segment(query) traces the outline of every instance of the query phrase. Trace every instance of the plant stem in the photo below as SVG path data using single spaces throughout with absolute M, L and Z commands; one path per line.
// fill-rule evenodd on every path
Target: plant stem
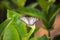
M 48 34 L 49 40 L 51 40 L 50 30 L 48 30 Z

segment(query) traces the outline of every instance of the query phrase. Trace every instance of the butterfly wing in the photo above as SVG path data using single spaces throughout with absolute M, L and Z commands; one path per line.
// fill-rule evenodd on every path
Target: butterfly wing
M 21 17 L 20 19 L 27 24 L 29 24 L 27 18 L 25 17 Z
M 33 25 L 38 19 L 33 17 L 21 17 L 20 19 L 25 22 L 25 23 L 29 25 Z
M 29 24 L 31 24 L 31 25 L 35 23 L 38 19 L 33 17 L 30 17 L 29 20 Z

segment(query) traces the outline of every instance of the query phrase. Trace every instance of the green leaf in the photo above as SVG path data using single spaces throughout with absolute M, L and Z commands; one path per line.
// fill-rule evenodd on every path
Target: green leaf
M 7 19 L 2 23 L 0 25 L 0 36 L 4 30 L 9 23 L 10 23 L 11 19 Z
M 11 0 L 12 2 L 16 4 L 19 8 L 22 7 L 24 7 L 26 0 Z
M 7 12 L 8 19 L 9 18 L 13 19 L 16 26 L 16 28 L 20 36 L 23 38 L 23 37 L 27 32 L 26 28 L 26 24 L 20 20 L 20 16 L 23 16 L 21 15 L 16 12 L 9 10 L 7 10 L 8 14 Z
M 49 14 L 50 18 L 50 21 L 49 22 L 54 18 L 59 11 L 60 9 L 60 4 L 58 5 L 57 5 L 53 8 L 50 9 L 53 11 L 50 11 L 50 16 Z
M 29 5 L 26 7 L 34 8 L 39 4 L 37 3 L 33 3 Z
M 6 27 L 4 31 L 3 40 L 20 40 L 19 34 L 16 29 L 15 26 L 14 21 L 13 23 L 13 19 Z
M 53 29 L 53 25 L 56 17 L 56 15 L 60 8 L 60 5 L 52 5 L 49 10 L 48 14 L 47 15 L 47 20 L 48 22 L 46 26 L 45 26 L 47 30 L 52 30 Z

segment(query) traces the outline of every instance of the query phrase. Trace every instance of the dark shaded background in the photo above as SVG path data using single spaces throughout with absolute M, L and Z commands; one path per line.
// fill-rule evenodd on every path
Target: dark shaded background
M 2 23 L 7 17 L 7 13 L 6 8 L 1 9 L 1 6 L 0 8 L 0 23 Z M 32 3 L 36 2 L 36 0 L 27 0 L 26 4 L 24 5 L 27 6 Z M 56 0 L 55 5 L 56 3 L 56 5 L 60 3 L 60 0 Z M 0 4 L 1 2 L 3 0 L 0 0 Z M 36 7 L 39 9 L 39 6 Z

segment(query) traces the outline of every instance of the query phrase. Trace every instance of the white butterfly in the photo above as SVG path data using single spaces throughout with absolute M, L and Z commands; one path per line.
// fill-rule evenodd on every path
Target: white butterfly
M 20 19 L 25 22 L 25 23 L 29 25 L 33 25 L 38 19 L 34 17 L 21 17 Z

